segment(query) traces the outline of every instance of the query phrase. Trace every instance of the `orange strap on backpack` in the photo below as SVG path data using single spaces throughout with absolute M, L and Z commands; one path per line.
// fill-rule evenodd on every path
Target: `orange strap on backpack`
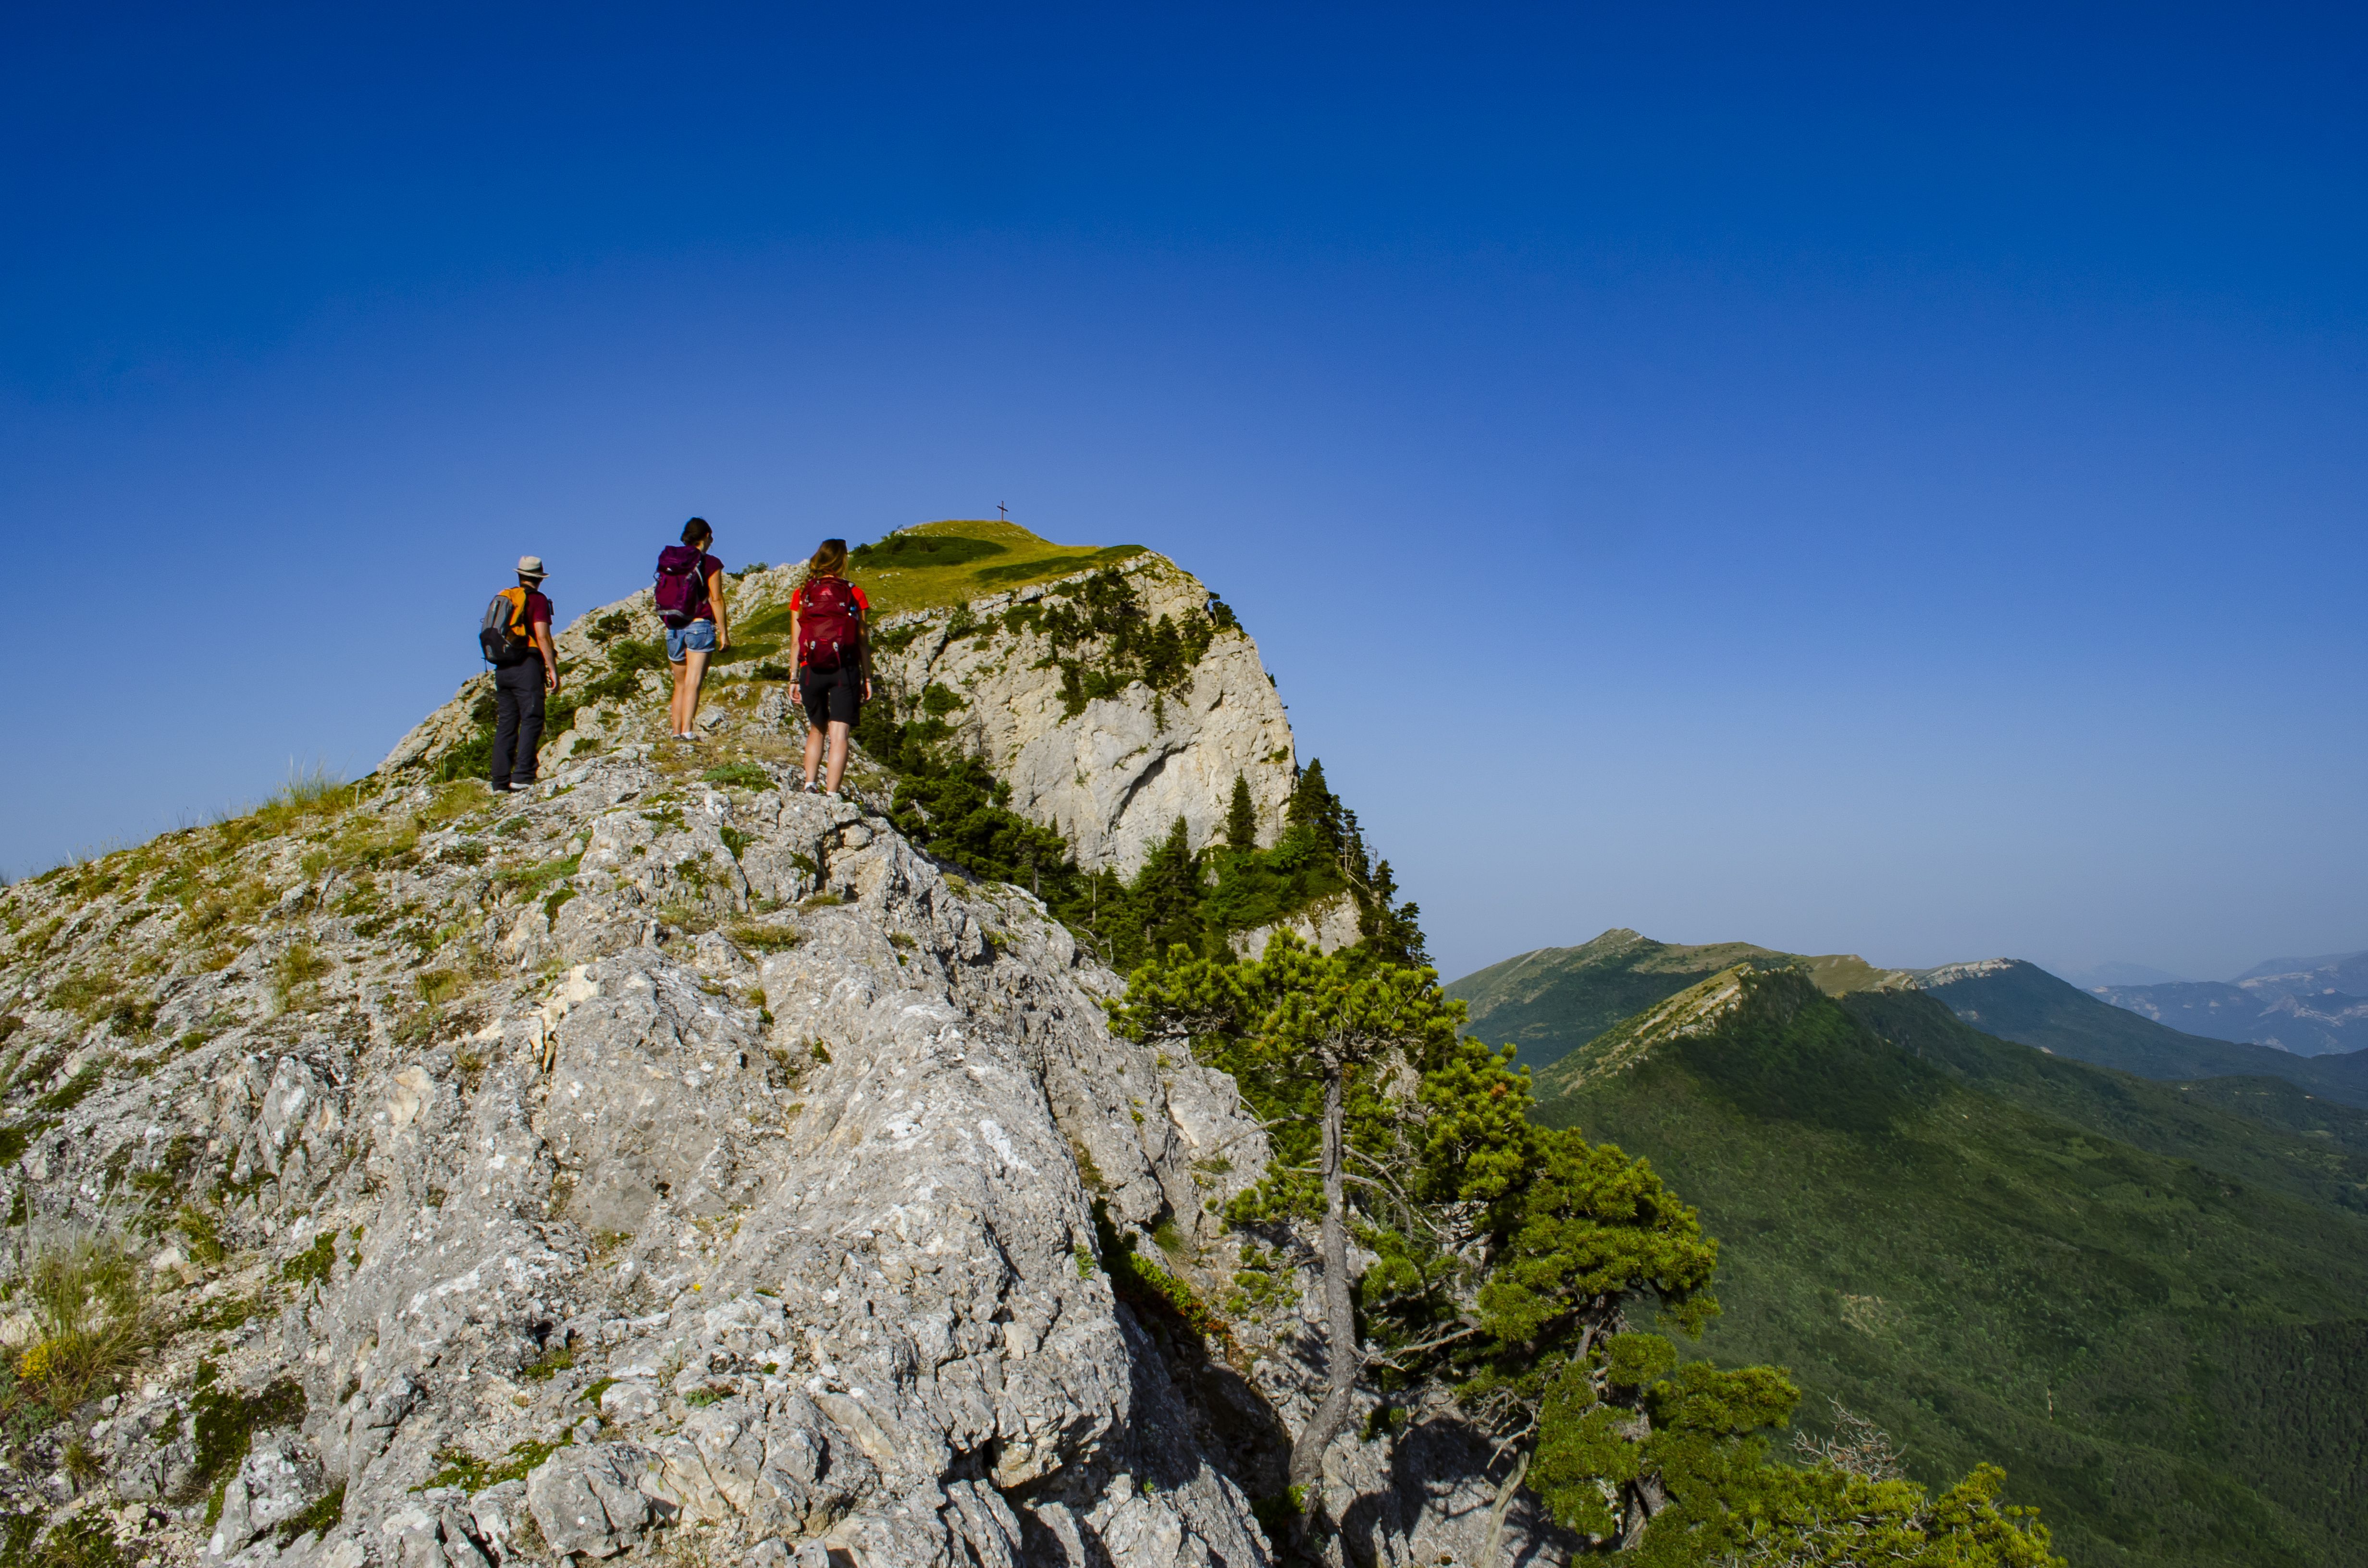
M 518 640 L 532 643 L 532 626 L 527 622 L 527 608 L 529 590 L 521 585 L 501 591 L 498 597 L 509 599 L 514 607 L 510 628 L 511 635 Z

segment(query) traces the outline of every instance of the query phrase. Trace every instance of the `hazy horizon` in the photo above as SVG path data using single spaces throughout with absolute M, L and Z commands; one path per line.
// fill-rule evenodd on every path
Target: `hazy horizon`
M 2089 990 L 2100 985 L 2124 987 L 2148 984 L 2207 982 L 2232 983 L 2244 971 L 2288 955 L 2271 955 L 2227 971 L 2205 974 L 2173 972 L 2123 959 L 2077 965 L 2062 963 L 2027 953 L 1968 951 L 1934 963 L 1906 963 L 1866 953 L 1856 954 L 1879 969 L 1923 970 L 1936 968 L 1944 963 L 1971 962 L 2001 958 L 2023 960 L 2072 984 Z M 1452 982 L 1534 951 L 1575 949 L 1611 930 L 1637 928 L 1614 925 L 1573 940 L 1542 943 L 1503 953 L 1461 971 L 1441 971 L 1443 979 Z M 1702 946 L 1731 941 L 1750 942 L 1762 947 L 1777 947 L 1747 935 L 1678 938 L 1650 930 L 1638 934 L 1676 946 Z M 2368 949 L 2359 949 L 2312 956 L 2312 960 L 2351 957 Z M 2145 971 L 2144 978 L 2135 973 L 2115 976 L 2112 971 Z M 1780 950 L 1809 952 L 1804 949 L 1779 949 Z
M 938 517 L 996 515 L 1065 542 L 1148 544 L 1208 580 L 1258 637 L 1298 732 L 1417 902 L 1444 974 L 1625 925 L 1670 941 L 1741 939 L 1907 967 L 2007 954 L 2076 971 L 2115 961 L 2216 978 L 2275 955 L 2368 949 L 2363 502 L 2368 473 L 2360 21 L 2225 8 L 2159 15 L 1725 7 L 1603 17 L 1513 6 L 1474 10 L 599 11 L 53 11 L 21 18 L 0 66 L 13 242 L 0 252 L 0 517 L 17 557 L 4 602 L 41 665 L 0 698 L 16 743 L 0 772 L 0 867 L 16 875 L 267 793 L 294 763 L 359 773 L 472 670 L 475 617 L 519 552 L 545 555 L 562 617 L 632 591 L 686 515 L 708 516 L 731 566 Z

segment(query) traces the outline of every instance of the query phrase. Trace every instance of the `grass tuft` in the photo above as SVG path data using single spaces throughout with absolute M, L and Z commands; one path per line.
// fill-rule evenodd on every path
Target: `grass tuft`
M 309 940 L 299 940 L 281 953 L 272 970 L 272 994 L 275 1012 L 284 1013 L 294 1009 L 309 998 L 310 988 L 334 968 L 330 960 L 319 954 Z
M 741 922 L 730 927 L 727 934 L 734 945 L 745 950 L 768 953 L 786 950 L 795 947 L 803 940 L 803 934 L 793 928 L 768 926 L 754 922 Z
M 151 1341 L 153 1325 L 137 1261 L 118 1237 L 92 1234 L 44 1243 L 28 1269 L 30 1306 L 39 1337 L 20 1357 L 16 1369 L 20 1381 L 39 1387 L 45 1403 L 64 1412 L 113 1388 Z

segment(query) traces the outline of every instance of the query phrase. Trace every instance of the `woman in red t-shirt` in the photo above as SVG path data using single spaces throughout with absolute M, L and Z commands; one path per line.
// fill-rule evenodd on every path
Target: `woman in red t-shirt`
M 865 624 L 870 606 L 861 590 L 844 578 L 848 551 L 844 539 L 825 540 L 809 561 L 807 578 L 791 597 L 792 647 L 799 693 L 809 721 L 804 754 L 804 789 L 814 790 L 827 736 L 828 762 L 824 791 L 838 790 L 845 767 L 849 735 L 871 692 L 869 648 Z

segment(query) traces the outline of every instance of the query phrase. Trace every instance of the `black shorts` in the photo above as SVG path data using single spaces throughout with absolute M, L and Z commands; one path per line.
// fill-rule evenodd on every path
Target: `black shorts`
M 811 726 L 819 729 L 833 722 L 854 725 L 858 721 L 862 697 L 862 681 L 860 668 L 850 665 L 833 671 L 818 672 L 809 668 L 800 668 L 801 698 Z

